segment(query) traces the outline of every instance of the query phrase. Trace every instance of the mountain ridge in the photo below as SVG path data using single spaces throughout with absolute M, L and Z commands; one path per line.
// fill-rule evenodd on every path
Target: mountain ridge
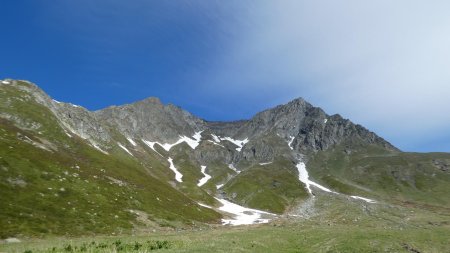
M 224 221 L 233 223 L 234 215 L 226 212 L 226 204 L 261 210 L 253 213 L 257 221 L 268 222 L 271 218 L 258 217 L 264 213 L 271 213 L 279 217 L 292 214 L 304 218 L 311 212 L 297 206 L 308 206 L 314 198 L 329 195 L 337 197 L 343 201 L 366 200 L 371 204 L 384 202 L 400 204 L 408 202 L 437 209 L 446 208 L 445 193 L 448 187 L 450 160 L 447 154 L 424 154 L 404 153 L 374 133 L 338 115 L 329 115 L 300 98 L 255 114 L 251 119 L 231 122 L 206 121 L 172 104 L 163 104 L 159 99 L 152 97 L 129 104 L 91 111 L 79 106 L 54 100 L 37 86 L 27 81 L 5 80 L 0 82 L 0 166 L 0 187 L 3 193 L 1 203 L 10 203 L 11 207 L 0 209 L 0 219 L 5 230 L 2 236 L 18 233 L 21 229 L 14 224 L 29 222 L 29 233 L 65 233 L 63 225 L 76 220 L 84 225 L 72 233 L 82 233 L 95 222 L 103 222 L 94 230 L 100 233 L 143 227 L 159 228 L 163 226 L 180 227 L 194 224 L 217 224 Z M 48 217 L 61 225 L 48 232 L 39 232 L 39 221 Z M 74 201 L 85 215 L 75 219 L 72 209 Z M 33 199 L 40 199 L 39 215 L 32 211 Z M 47 206 L 60 206 L 64 209 L 53 214 L 46 211 Z M 96 209 L 104 210 L 108 215 L 104 217 L 92 217 Z M 137 213 L 145 214 L 149 220 L 142 223 L 142 216 L 135 217 Z M 117 226 L 107 227 L 115 218 L 120 220 Z M 17 216 L 13 213 L 28 213 L 29 217 Z M 234 217 L 249 217 L 243 212 Z M 54 193 L 49 193 L 55 189 L 65 189 Z M 21 206 L 14 205 L 16 197 Z M 91 202 L 102 203 L 93 207 Z M 117 207 L 120 198 L 123 202 Z

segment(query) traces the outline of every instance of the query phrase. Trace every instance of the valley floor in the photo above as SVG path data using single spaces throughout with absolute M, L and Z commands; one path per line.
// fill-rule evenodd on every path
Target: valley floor
M 173 231 L 159 232 L 150 232 L 138 235 L 104 236 L 78 238 L 48 237 L 44 239 L 28 239 L 18 243 L 0 244 L 0 252 L 38 253 L 43 252 L 183 252 L 327 252 L 434 252 L 442 253 L 450 252 L 450 214 L 445 210 L 425 210 L 412 207 L 403 207 L 380 204 L 367 204 L 363 201 L 355 200 L 348 202 L 342 202 L 331 196 L 316 198 L 314 206 L 320 211 L 306 219 L 298 217 L 285 217 L 274 220 L 267 224 L 247 226 L 215 226 Z
M 71 239 L 55 238 L 43 240 L 32 240 L 21 243 L 0 245 L 0 252 L 152 252 L 156 250 L 160 252 L 306 252 L 450 252 L 449 228 L 440 227 L 421 227 L 402 229 L 387 229 L 379 227 L 340 224 L 331 226 L 307 222 L 306 224 L 300 223 L 285 225 L 281 224 L 275 225 L 267 225 L 196 231 L 189 231 L 133 236 L 104 237 Z

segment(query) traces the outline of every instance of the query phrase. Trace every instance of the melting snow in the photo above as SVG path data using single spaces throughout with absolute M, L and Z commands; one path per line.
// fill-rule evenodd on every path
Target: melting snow
M 207 205 L 202 203 L 196 203 L 199 205 L 203 207 L 210 208 L 208 209 L 213 209 L 213 207 Z
M 118 141 L 117 145 L 118 144 L 120 148 L 121 148 L 125 151 L 132 156 L 134 156 L 129 150 L 120 143 Z
M 222 219 L 223 226 L 228 224 L 233 226 L 240 225 L 245 225 L 261 223 L 267 223 L 271 220 L 267 218 L 261 218 L 262 215 L 271 216 L 277 216 L 271 213 L 259 210 L 247 208 L 233 203 L 223 199 L 215 198 L 223 205 L 218 209 L 220 210 L 234 215 L 235 217 L 231 219 Z
M 239 174 L 241 171 L 238 171 L 233 164 L 229 164 L 228 167 L 232 170 Z
M 213 134 L 210 135 L 213 137 L 213 138 L 215 142 L 219 143 L 221 141 L 219 137 L 217 135 Z
M 239 147 L 235 149 L 238 151 L 239 152 L 241 151 L 243 146 L 249 141 L 248 138 L 247 138 L 243 140 L 237 140 L 233 139 L 230 137 L 223 137 L 225 138 L 220 138 L 220 140 L 226 140 L 236 145 L 237 146 Z
M 201 166 L 201 172 L 204 176 L 204 177 L 200 179 L 197 185 L 200 187 L 206 183 L 210 178 L 211 180 L 211 176 L 208 174 L 207 174 L 205 170 L 206 170 L 206 166 Z
M 180 136 L 180 139 L 174 143 L 171 144 L 167 143 L 162 144 L 158 142 L 143 141 L 148 145 L 154 150 L 156 151 L 154 148 L 154 144 L 157 144 L 167 151 L 170 151 L 171 148 L 183 142 L 185 142 L 193 149 L 195 149 L 199 144 L 201 140 L 201 133 L 204 131 L 198 131 L 200 132 L 195 132 L 195 133 L 192 137 L 192 138 L 184 136 Z
M 216 142 L 211 140 L 206 140 L 209 142 L 213 143 L 213 144 L 224 148 L 226 147 Z
M 225 184 L 220 184 L 215 186 L 217 187 L 215 188 L 219 189 L 223 187 L 224 185 Z
M 10 84 L 10 82 L 6 80 L 5 80 L 0 81 L 4 84 Z
M 61 102 L 54 99 L 52 99 L 52 101 L 58 104 L 61 104 Z
M 359 199 L 364 201 L 368 203 L 376 203 L 376 201 L 371 199 L 366 198 L 358 196 L 349 196 L 354 199 Z
M 291 146 L 295 138 L 294 136 L 290 136 L 290 140 L 288 141 L 288 145 L 291 150 L 293 150 L 293 147 Z
M 173 159 L 169 157 L 168 160 L 169 164 L 170 164 L 169 168 L 175 173 L 175 180 L 179 182 L 183 182 L 182 179 L 183 176 L 174 165 L 173 163 Z
M 128 137 L 127 139 L 133 146 L 137 146 L 137 145 L 134 141 L 134 140 Z
M 311 185 L 316 187 L 324 191 L 332 193 L 336 193 L 329 189 L 314 182 L 309 180 L 309 175 L 306 169 L 305 163 L 301 162 L 296 165 L 299 173 L 299 180 L 305 184 L 307 189 L 310 194 L 312 194 Z
M 105 151 L 101 149 L 98 145 L 99 144 L 94 143 L 93 141 L 89 140 L 92 146 L 103 153 L 108 155 L 108 152 Z
M 328 120 L 326 117 L 324 120 L 324 124 L 326 124 Z
M 153 142 L 147 141 L 143 139 L 141 139 L 142 141 L 154 151 L 162 157 L 163 157 L 154 147 L 154 145 L 158 142 Z
M 260 163 L 258 164 L 262 166 L 271 164 L 274 162 L 267 162 L 265 163 Z

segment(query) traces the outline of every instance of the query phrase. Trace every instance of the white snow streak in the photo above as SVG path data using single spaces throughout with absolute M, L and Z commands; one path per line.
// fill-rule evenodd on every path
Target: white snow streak
M 260 163 L 258 164 L 262 166 L 271 164 L 274 162 L 267 162 L 265 163 Z
M 101 149 L 98 144 L 93 141 L 89 139 L 88 140 L 94 148 L 95 148 L 105 154 L 109 155 L 109 153 Z
M 170 151 L 171 148 L 183 142 L 185 142 L 193 149 L 195 149 L 199 144 L 201 140 L 201 133 L 204 131 L 198 131 L 200 132 L 195 132 L 195 133 L 192 137 L 192 138 L 185 136 L 180 136 L 180 139 L 174 143 L 171 144 L 167 143 L 162 144 L 158 142 L 153 142 L 147 141 L 149 146 L 151 145 L 153 150 L 155 149 L 153 148 L 154 144 L 157 144 L 161 146 L 161 147 L 167 151 Z
M 326 124 L 328 120 L 326 117 L 324 120 L 324 124 Z
M 133 146 L 137 146 L 137 145 L 134 141 L 134 140 L 129 137 L 127 137 L 127 139 Z
M 376 201 L 371 199 L 366 198 L 358 196 L 350 196 L 351 198 L 356 199 L 362 200 L 368 203 L 376 203 Z
M 206 140 L 209 142 L 213 143 L 213 144 L 224 148 L 226 147 L 216 142 L 211 140 Z
M 143 139 L 140 139 L 148 146 L 159 155 L 162 157 L 164 156 L 160 154 L 154 147 L 154 145 L 158 142 L 153 142 L 147 141 Z
M 225 184 L 220 184 L 215 186 L 217 187 L 215 188 L 219 189 L 223 187 L 224 185 Z
M 132 156 L 134 156 L 129 150 L 120 143 L 118 141 L 117 145 L 118 144 L 120 148 L 121 148 L 125 151 Z
M 174 165 L 173 163 L 173 159 L 169 157 L 168 160 L 169 164 L 170 164 L 169 168 L 175 173 L 175 180 L 179 182 L 183 182 L 182 179 L 183 176 L 177 169 Z
M 201 166 L 201 172 L 204 176 L 204 177 L 200 179 L 197 185 L 200 187 L 206 183 L 210 178 L 211 180 L 211 176 L 208 174 L 207 174 L 205 170 L 206 170 L 206 166 Z
M 54 99 L 52 99 L 52 101 L 58 104 L 61 104 L 61 102 Z
M 309 175 L 306 169 L 305 163 L 301 162 L 296 165 L 299 173 L 299 180 L 305 184 L 307 189 L 310 194 L 312 194 L 311 185 L 316 187 L 324 191 L 332 193 L 336 193 L 329 189 L 314 182 L 309 180 Z
M 311 186 L 314 186 L 326 192 L 337 194 L 340 194 L 337 192 L 335 192 L 321 185 L 309 180 L 309 176 L 304 163 L 302 162 L 301 162 L 296 165 L 299 173 L 299 180 L 305 184 L 307 189 L 310 194 L 312 194 Z M 378 203 L 374 200 L 354 195 L 349 197 L 356 199 L 362 200 L 368 203 Z
M 214 134 L 211 134 L 211 135 L 213 138 L 215 142 L 220 143 L 220 141 L 221 141 L 219 137 Z
M 293 150 L 293 147 L 291 146 L 295 138 L 294 136 L 290 136 L 290 140 L 288 141 L 288 145 L 291 150 Z
M 238 171 L 233 164 L 229 164 L 228 167 L 232 170 L 239 174 L 241 171 Z
M 222 219 L 223 226 L 228 224 L 233 226 L 240 225 L 245 225 L 261 223 L 267 223 L 271 220 L 268 218 L 261 218 L 262 215 L 270 216 L 272 217 L 277 215 L 271 213 L 259 210 L 247 208 L 233 203 L 223 199 L 216 198 L 222 205 L 218 210 L 232 214 L 235 216 L 233 219 Z
M 230 137 L 222 137 L 224 138 L 220 138 L 220 140 L 226 140 L 236 145 L 237 146 L 239 147 L 235 149 L 238 151 L 239 152 L 241 151 L 243 146 L 249 141 L 248 138 L 247 138 L 243 140 L 237 140 L 233 139 Z
M 196 203 L 199 205 L 206 208 L 213 209 L 214 209 L 214 208 L 208 205 L 201 203 Z

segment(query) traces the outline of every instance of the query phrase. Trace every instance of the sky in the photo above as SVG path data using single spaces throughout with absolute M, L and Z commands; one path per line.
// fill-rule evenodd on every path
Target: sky
M 450 1 L 429 1 L 403 0 L 392 1 L 328 0 L 307 1 L 299 0 L 270 1 L 266 0 L 180 0 L 172 1 L 138 0 L 129 1 L 115 0 L 1 0 L 0 8 L 0 78 L 24 79 L 34 82 L 55 99 L 80 105 L 92 110 L 129 103 L 153 96 L 158 97 L 165 103 L 173 103 L 206 120 L 229 120 L 248 119 L 261 110 L 301 97 L 330 114 L 338 113 L 376 133 L 404 151 L 428 152 L 433 151 L 450 152 Z

